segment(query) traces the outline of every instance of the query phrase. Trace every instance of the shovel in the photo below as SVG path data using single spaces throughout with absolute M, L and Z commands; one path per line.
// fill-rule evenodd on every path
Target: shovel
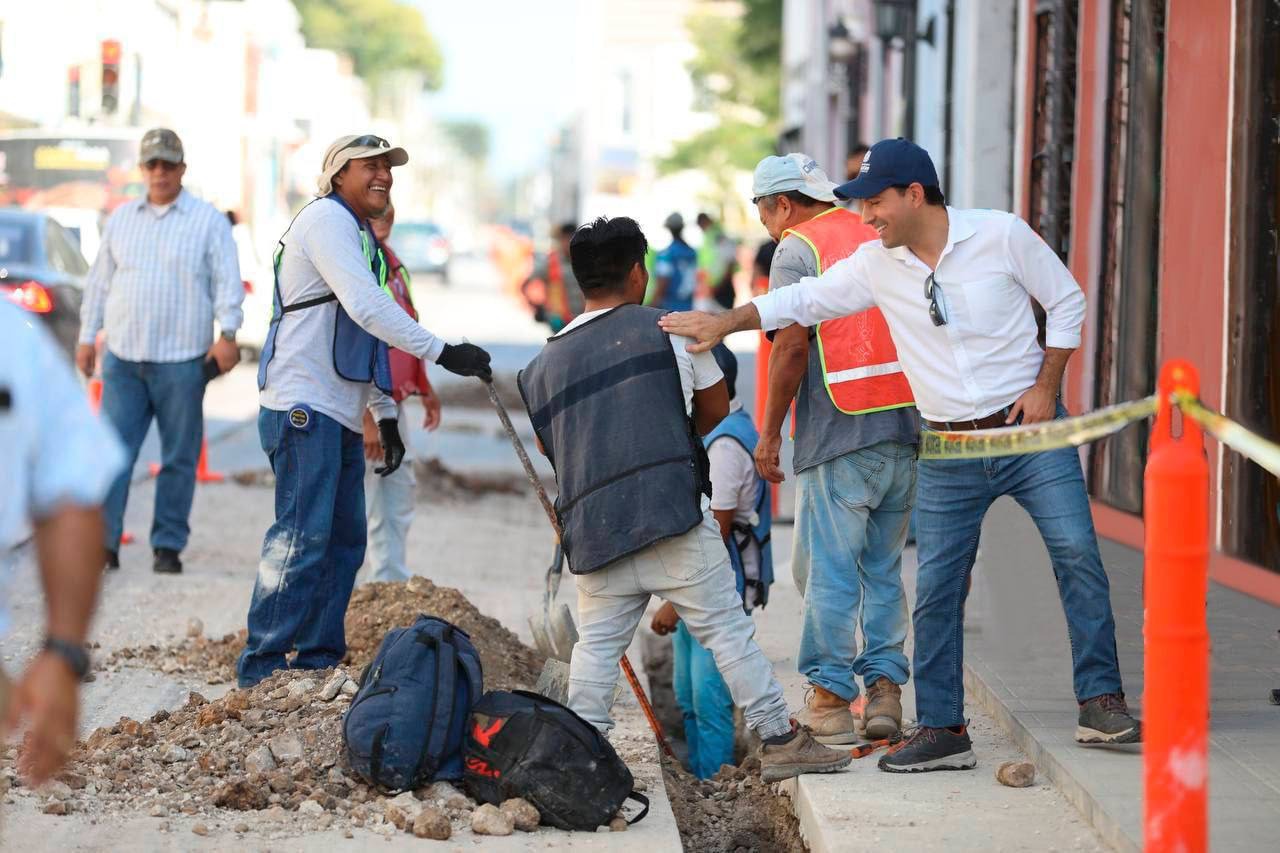
M 530 616 L 529 623 L 538 650 L 548 658 L 538 682 L 537 691 L 562 704 L 567 702 L 568 663 L 578 636 L 568 605 L 562 603 L 552 610 L 562 576 L 564 556 L 560 542 L 562 533 L 556 513 L 491 379 L 485 381 L 487 393 L 517 454 L 553 529 L 557 542 L 555 556 L 546 574 L 546 585 L 541 618 Z M 664 754 L 674 756 L 645 692 L 625 652 L 619 662 Z

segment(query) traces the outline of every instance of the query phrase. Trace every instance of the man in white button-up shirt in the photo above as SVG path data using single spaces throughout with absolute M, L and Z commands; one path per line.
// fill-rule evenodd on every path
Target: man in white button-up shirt
M 668 332 L 698 338 L 698 348 L 710 347 L 732 331 L 757 328 L 774 329 L 797 323 L 809 326 L 876 306 L 882 310 L 927 429 L 967 430 L 1044 421 L 1067 414 L 1057 398 L 1066 362 L 1079 343 L 1086 299 L 1062 262 L 1023 221 L 1007 212 L 947 208 L 929 154 L 911 142 L 899 139 L 878 142 L 864 159 L 859 177 L 837 189 L 837 196 L 862 199 L 862 215 L 881 235 L 820 275 L 760 297 L 726 315 L 676 314 L 661 320 Z M 878 765 L 890 773 L 972 768 L 976 763 L 963 716 L 961 635 L 964 603 L 985 511 L 1001 495 L 1013 496 L 1035 519 L 1051 557 L 1071 636 L 1075 692 L 1081 707 L 1076 737 L 1082 743 L 1132 743 L 1141 739 L 1140 724 L 1127 711 L 1118 667 L 1108 579 L 1101 562 L 1077 451 L 1069 448 L 1037 454 L 978 460 L 922 460 L 918 467 L 918 570 L 914 662 L 919 731 Z M 1039 348 L 1030 297 L 1046 310 L 1046 350 Z

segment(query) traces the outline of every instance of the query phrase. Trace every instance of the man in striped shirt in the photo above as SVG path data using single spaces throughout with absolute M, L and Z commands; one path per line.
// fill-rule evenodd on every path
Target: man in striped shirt
M 183 570 L 179 555 L 187 544 L 196 466 L 203 438 L 202 407 L 206 372 L 226 373 L 240 360 L 234 338 L 242 320 L 243 288 L 229 222 L 219 210 L 181 188 L 186 168 L 181 141 L 173 131 L 157 127 L 143 135 L 139 158 L 147 185 L 146 197 L 120 206 L 106 224 L 99 253 L 89 275 L 82 308 L 80 343 L 76 355 L 77 366 L 88 377 L 95 371 L 95 336 L 105 329 L 102 412 L 118 432 L 126 449 L 128 464 L 114 484 L 104 504 L 107 569 L 119 568 L 118 551 L 132 470 L 153 418 L 161 436 L 162 454 L 151 535 L 155 573 L 176 574 Z M 214 340 L 215 319 L 221 334 Z

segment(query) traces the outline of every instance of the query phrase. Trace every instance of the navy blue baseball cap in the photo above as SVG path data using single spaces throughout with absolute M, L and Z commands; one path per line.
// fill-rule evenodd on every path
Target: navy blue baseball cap
M 863 199 L 875 196 L 892 186 L 920 183 L 923 187 L 940 186 L 937 173 L 929 154 L 923 148 L 904 138 L 881 140 L 873 145 L 863 159 L 858 177 L 835 188 L 834 193 L 839 199 Z

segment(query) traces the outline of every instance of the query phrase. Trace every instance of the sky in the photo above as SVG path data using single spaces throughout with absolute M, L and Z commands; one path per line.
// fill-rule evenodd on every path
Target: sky
M 439 92 L 426 95 L 426 102 L 439 118 L 474 118 L 491 127 L 490 171 L 498 179 L 508 178 L 526 171 L 544 156 L 549 138 L 575 110 L 573 29 L 579 0 L 411 0 L 422 12 L 444 55 L 444 86 Z

